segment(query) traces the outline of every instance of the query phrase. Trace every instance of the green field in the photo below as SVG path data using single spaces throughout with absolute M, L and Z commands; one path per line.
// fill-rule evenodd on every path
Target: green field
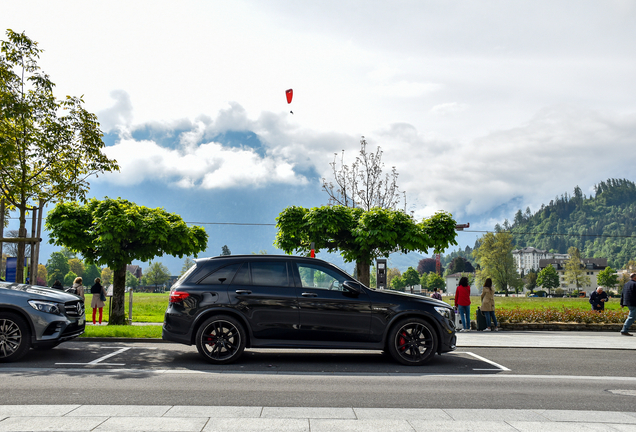
M 133 322 L 147 322 L 162 323 L 168 305 L 169 293 L 162 293 L 158 294 L 152 293 L 133 293 L 133 313 L 132 311 Z M 90 308 L 91 296 L 90 294 L 86 296 L 86 315 L 87 321 L 92 321 L 92 309 Z M 111 299 L 109 298 L 106 302 L 103 312 L 103 320 L 108 322 L 109 311 Z M 128 319 L 129 307 L 129 293 L 125 294 L 125 314 Z

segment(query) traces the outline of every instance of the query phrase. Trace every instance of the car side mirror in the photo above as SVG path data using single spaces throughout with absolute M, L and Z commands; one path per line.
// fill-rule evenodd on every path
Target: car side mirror
M 356 295 L 360 294 L 362 291 L 362 289 L 359 283 L 352 281 L 346 281 L 342 283 L 345 292 Z

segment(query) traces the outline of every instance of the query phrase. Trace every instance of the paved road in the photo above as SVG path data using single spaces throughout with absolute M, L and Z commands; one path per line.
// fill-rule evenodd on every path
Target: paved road
M 240 364 L 221 367 L 204 364 L 193 347 L 158 343 L 123 343 L 112 341 L 68 342 L 49 352 L 32 351 L 23 363 L 0 366 L 0 431 L 29 430 L 182 430 L 186 431 L 301 430 L 309 431 L 334 430 L 394 431 L 445 430 L 577 430 L 636 430 L 636 373 L 633 369 L 636 340 L 609 333 L 501 332 L 492 333 L 460 333 L 457 353 L 437 357 L 432 365 L 422 368 L 406 368 L 375 352 L 287 351 L 251 351 Z

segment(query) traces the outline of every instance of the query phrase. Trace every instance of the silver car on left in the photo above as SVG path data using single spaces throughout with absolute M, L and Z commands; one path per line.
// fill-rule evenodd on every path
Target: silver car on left
M 58 290 L 40 286 L 5 282 L 0 282 L 0 362 L 10 362 L 18 360 L 26 354 L 30 348 L 39 349 L 50 349 L 65 341 L 75 338 L 85 332 L 85 312 L 84 301 L 76 295 Z

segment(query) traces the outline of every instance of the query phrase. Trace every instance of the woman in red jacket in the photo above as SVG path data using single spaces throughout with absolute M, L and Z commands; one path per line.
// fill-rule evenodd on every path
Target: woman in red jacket
M 455 297 L 455 306 L 459 313 L 462 324 L 463 329 L 459 331 L 470 331 L 470 303 L 471 305 L 470 296 L 470 287 L 468 284 L 468 277 L 462 277 L 459 282 L 459 286 L 456 288 Z

